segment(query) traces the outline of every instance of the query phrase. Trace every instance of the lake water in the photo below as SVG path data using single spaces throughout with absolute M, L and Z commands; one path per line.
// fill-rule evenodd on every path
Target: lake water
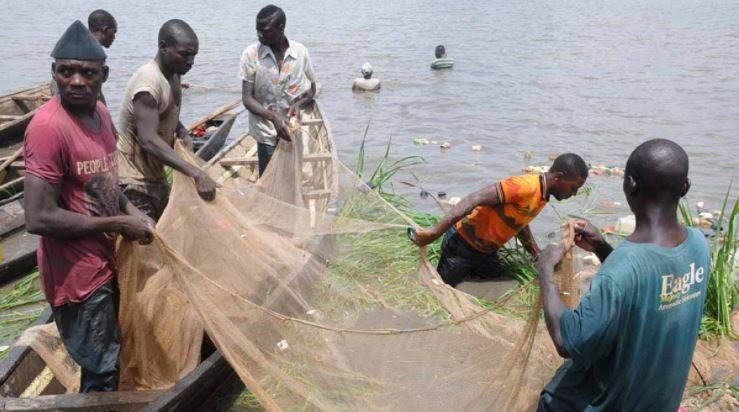
M 392 156 L 422 155 L 428 163 L 412 169 L 427 191 L 460 196 L 511 174 L 519 174 L 524 166 L 546 164 L 550 155 L 569 151 L 579 153 L 589 162 L 623 167 L 630 150 L 647 138 L 671 138 L 684 146 L 691 158 L 691 201 L 705 200 L 709 208 L 717 209 L 730 181 L 739 168 L 739 76 L 739 1 L 611 1 L 441 2 L 397 0 L 380 2 L 286 1 L 280 3 L 287 13 L 287 35 L 308 46 L 321 87 L 320 103 L 330 119 L 342 160 L 354 165 L 365 127 L 372 119 L 367 139 L 370 160 L 377 160 L 392 137 Z M 190 23 L 200 37 L 200 54 L 185 81 L 213 87 L 207 93 L 197 89 L 186 93 L 182 116 L 184 124 L 239 96 L 238 64 L 242 50 L 256 39 L 253 19 L 265 2 L 241 1 L 68 1 L 8 0 L 0 17 L 0 95 L 50 79 L 50 50 L 67 25 L 97 8 L 108 9 L 119 22 L 118 38 L 108 53 L 112 76 L 104 89 L 115 119 L 126 82 L 134 70 L 155 55 L 158 27 L 169 18 L 180 18 Z M 557 206 L 558 213 L 595 213 L 601 200 L 624 202 L 619 177 L 592 177 L 596 195 Z M 354 95 L 350 84 L 364 62 L 371 62 L 383 84 L 380 94 Z M 429 69 L 435 46 L 442 42 L 457 65 L 451 71 L 435 72 Z M 533 226 L 538 236 L 556 227 L 555 210 L 549 207 Z M 396 184 L 397 190 L 409 194 L 419 207 L 434 211 L 434 201 L 419 199 L 418 189 Z M 452 150 L 413 145 L 414 137 L 451 142 Z M 613 223 L 618 215 L 594 215 L 600 225 Z M 234 127 L 234 135 L 247 129 L 245 114 Z M 625 205 L 610 212 L 627 214 Z M 470 150 L 476 144 L 484 146 L 480 153 Z M 523 159 L 526 150 L 534 154 L 530 161 Z M 397 179 L 413 181 L 407 172 Z

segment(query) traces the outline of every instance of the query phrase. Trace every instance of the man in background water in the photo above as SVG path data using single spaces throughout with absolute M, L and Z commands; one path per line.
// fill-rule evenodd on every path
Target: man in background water
M 700 230 L 682 227 L 677 218 L 678 201 L 689 191 L 688 156 L 680 146 L 670 140 L 658 139 L 643 143 L 632 152 L 626 164 L 623 192 L 636 218 L 636 230 L 614 251 L 603 238 L 598 230 L 587 222 L 578 222 L 576 244 L 584 249 L 595 253 L 604 264 L 592 281 L 589 292 L 575 310 L 568 310 L 562 301 L 553 278 L 554 267 L 565 255 L 563 244 L 548 247 L 542 251 L 538 265 L 547 328 L 559 354 L 567 359 L 540 396 L 539 411 L 678 411 L 687 379 L 698 335 L 710 273 L 710 249 Z

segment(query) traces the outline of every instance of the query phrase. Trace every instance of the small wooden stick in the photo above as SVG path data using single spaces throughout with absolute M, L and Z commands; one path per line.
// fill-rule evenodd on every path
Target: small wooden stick
M 0 182 L 4 179 L 7 173 L 6 169 L 7 169 L 10 164 L 11 164 L 19 157 L 23 154 L 23 146 L 22 146 L 18 149 L 0 165 Z

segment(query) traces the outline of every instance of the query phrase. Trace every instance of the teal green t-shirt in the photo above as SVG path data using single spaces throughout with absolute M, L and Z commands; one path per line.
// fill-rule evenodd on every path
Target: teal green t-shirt
M 543 391 L 540 400 L 540 410 L 569 411 L 677 411 L 681 401 L 696 343 L 705 300 L 710 268 L 710 249 L 702 232 L 689 228 L 686 240 L 676 248 L 663 248 L 654 244 L 640 244 L 626 241 L 611 253 L 593 280 L 589 291 L 575 310 L 564 311 L 560 324 L 564 347 L 570 356 Z

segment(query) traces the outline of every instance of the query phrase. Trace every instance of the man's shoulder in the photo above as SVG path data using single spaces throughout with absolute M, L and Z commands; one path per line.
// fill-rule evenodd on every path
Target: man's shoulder
M 258 60 L 259 56 L 259 52 L 261 44 L 260 42 L 256 42 L 247 46 L 244 50 L 242 54 L 242 60 L 248 59 L 251 60 Z
M 297 55 L 302 55 L 307 54 L 307 47 L 303 44 L 302 43 L 292 39 L 289 39 L 290 46 L 294 51 Z
M 138 67 L 131 77 L 129 81 L 129 87 L 138 85 L 141 82 L 158 82 L 163 76 L 159 67 L 154 60 L 151 60 Z
M 64 111 L 61 105 L 59 96 L 56 96 L 44 104 L 33 117 L 26 130 L 26 136 L 39 132 L 48 133 L 58 132 L 61 128 L 62 123 L 68 121 L 68 117 Z
M 521 175 L 511 176 L 502 180 L 498 183 L 505 194 L 511 197 L 529 197 L 533 196 L 537 189 L 539 184 L 539 175 L 527 174 L 525 175 Z

